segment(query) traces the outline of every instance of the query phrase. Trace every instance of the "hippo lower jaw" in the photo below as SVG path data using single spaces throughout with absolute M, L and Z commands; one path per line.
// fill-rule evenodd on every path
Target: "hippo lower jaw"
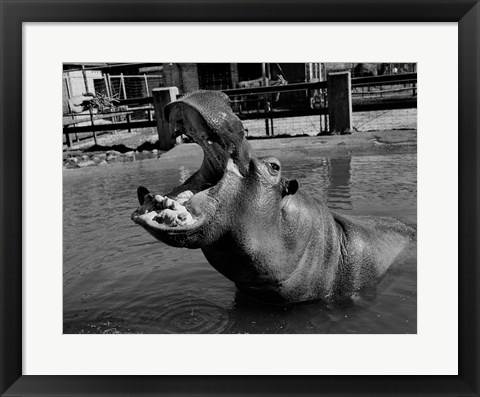
M 212 203 L 209 204 L 208 192 L 209 188 L 194 194 L 189 189 L 172 198 L 166 196 L 156 195 L 152 195 L 146 188 L 141 186 L 137 190 L 140 206 L 131 216 L 132 220 L 145 229 L 156 238 L 165 242 L 170 245 L 182 247 L 187 245 L 190 240 L 192 240 L 191 236 L 201 231 L 209 217 L 207 212 L 199 208 L 207 209 L 212 207 Z
M 205 214 L 192 214 L 184 204 L 188 204 L 182 198 L 177 197 L 173 199 L 166 196 L 156 195 L 154 196 L 145 188 L 141 186 L 138 189 L 139 200 L 141 205 L 132 215 L 132 220 L 142 226 L 156 230 L 163 231 L 170 231 L 173 233 L 180 233 L 192 230 L 202 225 L 205 218 Z

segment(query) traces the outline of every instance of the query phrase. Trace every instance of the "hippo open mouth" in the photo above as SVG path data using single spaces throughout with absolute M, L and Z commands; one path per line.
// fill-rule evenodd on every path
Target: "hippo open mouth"
M 198 102 L 198 93 L 191 99 L 187 96 L 178 101 L 172 103 L 165 108 L 165 114 L 170 124 L 170 129 L 175 137 L 182 134 L 186 135 L 202 148 L 205 155 L 200 169 L 184 183 L 165 194 L 153 194 L 146 188 L 142 186 L 138 187 L 137 193 L 140 206 L 131 216 L 133 221 L 143 227 L 155 237 L 172 245 L 181 246 L 186 245 L 181 235 L 189 235 L 189 242 L 192 242 L 192 234 L 204 226 L 214 216 L 218 202 L 218 191 L 222 185 L 222 181 L 229 170 L 240 175 L 239 159 L 248 155 L 250 150 L 243 133 L 243 127 L 239 119 L 230 111 L 228 99 L 224 94 L 219 93 L 215 107 L 216 111 L 214 115 L 205 114 L 205 105 Z M 228 105 L 228 110 L 222 111 Z
M 132 215 L 132 219 L 138 224 L 155 229 L 182 232 L 199 226 L 205 217 L 209 202 L 212 198 L 214 192 L 210 193 L 211 189 L 216 186 L 224 174 L 229 156 L 222 148 L 218 147 L 214 149 L 209 146 L 214 146 L 210 141 L 194 133 L 184 133 L 204 150 L 204 160 L 199 170 L 183 184 L 175 188 L 170 192 L 164 195 L 158 194 L 154 195 L 145 187 L 141 186 L 136 190 L 140 206 Z

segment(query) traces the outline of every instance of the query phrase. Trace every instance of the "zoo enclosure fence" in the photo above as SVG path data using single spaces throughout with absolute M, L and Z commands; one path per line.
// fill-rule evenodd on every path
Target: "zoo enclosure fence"
M 231 98 L 234 111 L 242 120 L 249 136 L 282 135 L 319 135 L 327 133 L 330 129 L 328 110 L 328 85 L 326 81 L 244 89 L 223 90 Z M 388 129 L 416 128 L 417 73 L 351 78 L 351 96 L 353 112 L 353 129 L 357 131 Z M 107 92 L 108 95 L 119 99 L 121 105 L 116 113 L 111 113 L 110 120 L 104 121 L 108 115 L 102 114 L 95 115 L 93 119 L 95 125 L 90 125 L 88 114 L 83 114 L 83 121 L 77 116 L 68 115 L 77 126 L 63 129 L 67 138 L 70 131 L 76 134 L 92 131 L 109 131 L 121 129 L 152 127 L 158 125 L 154 119 L 152 90 L 163 83 L 161 76 L 138 75 L 134 76 L 118 75 L 114 76 L 106 75 L 92 84 L 95 92 Z M 65 90 L 69 96 L 68 85 L 65 81 Z M 89 88 L 91 84 L 83 86 Z
M 243 121 L 249 136 L 280 135 L 321 135 L 330 132 L 328 82 L 315 82 L 311 83 L 290 84 L 285 86 L 262 87 L 247 89 L 224 90 L 231 98 L 234 110 Z M 415 129 L 417 117 L 417 73 L 406 73 L 401 74 L 351 78 L 352 129 L 356 131 L 406 129 Z
M 80 95 L 86 92 L 96 93 L 100 93 L 116 99 L 127 99 L 147 97 L 151 95 L 152 89 L 164 86 L 164 80 L 163 75 L 144 74 L 138 75 L 127 75 L 121 74 L 117 75 L 105 74 L 100 74 L 96 77 L 90 77 L 86 78 L 80 75 L 73 76 L 67 73 L 63 73 L 64 93 L 64 97 L 69 98 Z

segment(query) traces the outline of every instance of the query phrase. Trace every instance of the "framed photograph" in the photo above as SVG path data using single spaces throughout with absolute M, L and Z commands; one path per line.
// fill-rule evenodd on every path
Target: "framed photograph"
M 479 2 L 443 2 L 275 2 L 103 2 L 17 3 L 2 0 L 1 177 L 2 360 L 1 395 L 185 395 L 189 394 L 390 395 L 478 395 L 478 190 Z

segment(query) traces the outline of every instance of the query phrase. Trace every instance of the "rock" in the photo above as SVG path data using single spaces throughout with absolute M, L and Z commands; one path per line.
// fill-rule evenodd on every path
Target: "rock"
M 95 164 L 101 163 L 100 162 L 101 160 L 99 156 L 94 156 L 92 160 L 93 160 Z
M 152 152 L 154 154 L 158 154 L 158 149 L 153 149 Z
M 105 153 L 102 153 L 98 154 L 98 157 L 101 159 L 105 159 L 107 158 L 107 154 Z
M 82 159 L 85 161 L 89 160 L 89 156 L 88 155 L 84 155 L 83 154 Z
M 108 156 L 106 159 L 108 162 L 115 162 L 115 161 L 117 158 L 117 156 L 109 155 Z
M 136 154 L 136 159 L 139 160 L 147 159 L 151 159 L 155 157 L 150 151 L 142 151 L 142 152 L 137 155 Z
M 74 151 L 69 151 L 68 154 L 69 157 L 77 157 L 81 156 L 82 152 L 79 150 L 72 150 Z
M 104 166 L 108 164 L 106 160 L 103 160 L 99 162 L 98 165 L 99 166 Z
M 121 153 L 117 151 L 113 150 L 107 152 L 107 156 L 117 156 L 121 155 Z
M 134 152 L 132 151 L 126 153 L 122 156 L 126 162 L 136 161 L 136 156 Z
M 71 158 L 70 158 L 66 164 L 66 167 L 70 169 L 73 168 L 77 168 L 78 166 L 78 159 L 75 157 Z
M 78 167 L 81 168 L 90 166 L 95 165 L 95 162 L 91 160 L 86 160 L 88 161 L 83 161 L 77 164 Z

